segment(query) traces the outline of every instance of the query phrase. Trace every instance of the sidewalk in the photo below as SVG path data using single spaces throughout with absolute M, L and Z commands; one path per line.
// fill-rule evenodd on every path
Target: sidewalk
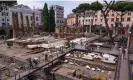
M 129 59 L 128 54 L 128 52 L 127 51 L 125 55 L 123 59 L 123 56 L 121 56 L 122 58 L 121 57 L 120 69 L 119 80 L 129 80 L 130 79 L 129 76 L 130 78 L 129 68 L 128 57 Z

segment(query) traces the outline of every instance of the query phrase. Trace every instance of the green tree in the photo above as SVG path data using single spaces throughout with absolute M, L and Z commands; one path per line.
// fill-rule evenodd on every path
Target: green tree
M 53 9 L 53 7 L 51 7 L 49 11 L 49 24 L 50 22 L 48 29 L 49 27 L 50 32 L 55 32 L 55 13 Z
M 1 1 L 0 2 L 0 12 L 8 7 L 12 7 L 13 6 L 16 4 L 17 4 L 17 0 L 7 1 L 3 1 L 5 0 Z
M 5 0 L 1 1 L 0 2 L 0 12 L 3 11 L 4 11 L 9 7 L 11 7 L 15 5 L 16 3 L 17 5 L 17 0 L 7 1 L 3 1 Z M 6 34 L 3 32 L 4 31 L 2 26 L 2 33 L 2 34 Z M 6 35 L 8 36 L 9 38 L 11 34 L 10 33 Z M 6 17 L 4 18 L 6 19 Z M 6 24 L 6 20 L 5 21 Z
M 106 27 L 106 29 L 108 33 L 112 43 L 113 41 L 112 40 L 112 36 L 113 32 L 109 26 L 108 23 L 108 19 L 107 18 L 108 14 L 111 9 L 109 8 L 112 7 L 114 5 L 115 1 L 113 0 L 110 1 L 109 3 L 105 0 L 104 0 L 105 4 L 106 5 L 102 5 L 105 6 L 101 9 L 102 15 L 103 15 Z
M 83 18 L 85 18 L 85 11 L 90 10 L 90 4 L 88 3 L 81 3 L 83 4 L 78 4 L 80 5 L 71 11 L 76 14 L 76 15 L 83 14 Z M 83 25 L 84 27 L 84 23 L 83 21 Z M 77 19 L 77 21 L 78 21 L 78 20 Z
M 42 27 L 43 31 L 48 32 L 50 32 L 49 27 L 48 29 L 49 25 L 49 16 L 47 4 L 46 2 L 43 9 L 42 17 L 43 29 Z
M 117 13 L 118 16 L 120 16 L 120 29 L 122 29 L 124 27 L 122 26 L 122 21 L 123 21 L 122 19 L 123 19 L 123 16 L 129 12 L 133 10 L 133 2 L 120 2 L 120 1 L 117 1 L 112 7 L 109 8 L 113 10 Z M 121 31 L 122 31 L 122 30 Z
M 91 14 L 93 18 L 92 17 L 93 20 L 91 20 L 90 29 L 90 33 L 91 31 L 91 27 L 93 24 L 93 22 L 95 15 L 97 12 L 98 11 L 102 9 L 103 8 L 102 4 L 101 4 L 97 1 L 93 2 L 92 2 L 90 6 L 91 10 L 92 10 L 91 13 Z
M 85 13 L 86 11 L 90 10 L 90 4 L 88 3 L 81 3 L 83 4 L 79 4 L 78 9 L 77 9 L 80 14 L 83 14 L 83 18 L 85 19 Z M 83 27 L 84 25 L 85 20 L 83 20 Z
M 78 21 L 79 11 L 77 6 L 76 8 L 71 11 L 75 14 L 76 14 L 76 26 L 78 26 Z
M 107 16 L 110 10 L 111 10 L 110 7 L 112 7 L 114 5 L 115 1 L 111 0 L 109 3 L 105 0 L 104 0 L 105 4 L 101 4 L 101 3 L 97 1 L 97 5 L 96 2 L 94 6 L 93 7 L 95 8 L 91 8 L 94 10 L 99 10 L 99 8 L 104 18 L 104 21 L 106 26 L 104 27 L 106 27 L 106 31 L 109 35 L 109 36 L 112 41 L 112 31 L 108 24 L 108 21 Z M 96 5 L 98 7 L 95 7 Z

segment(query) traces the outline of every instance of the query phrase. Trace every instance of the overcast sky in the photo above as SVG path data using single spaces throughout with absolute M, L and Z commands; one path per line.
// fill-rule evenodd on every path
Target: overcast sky
M 48 6 L 53 5 L 59 5 L 64 7 L 64 17 L 66 18 L 69 13 L 72 13 L 72 9 L 73 9 L 79 5 L 81 3 L 86 3 L 86 2 L 90 3 L 94 1 L 97 1 L 95 0 L 69 0 L 65 1 L 61 0 L 55 0 L 57 1 L 53 0 L 48 0 L 50 1 L 46 0 L 17 0 L 19 5 L 20 4 L 28 5 L 32 10 L 34 5 L 35 7 L 36 8 L 43 9 L 44 5 L 45 2 L 46 4 L 47 2 Z M 103 2 L 103 0 L 98 0 L 99 2 Z

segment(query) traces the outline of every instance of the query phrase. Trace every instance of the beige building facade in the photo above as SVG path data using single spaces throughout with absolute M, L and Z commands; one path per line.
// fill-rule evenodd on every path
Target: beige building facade
M 83 21 L 84 23 L 84 25 L 90 25 L 92 20 L 93 20 L 93 21 L 93 25 L 99 25 L 105 27 L 104 17 L 103 16 L 101 12 L 102 11 L 99 11 L 95 14 L 94 19 L 93 18 L 93 14 L 89 14 L 87 13 L 86 12 L 85 17 L 82 15 L 79 16 L 78 21 L 79 25 L 83 26 Z M 120 21 L 121 20 L 119 15 L 117 15 L 117 13 L 113 11 L 110 11 L 107 17 L 109 26 L 112 27 L 110 26 L 115 26 L 116 20 Z M 126 27 L 130 27 L 132 25 L 133 21 L 133 12 L 128 12 L 130 13 L 125 14 L 122 19 L 123 22 L 122 23 L 123 25 L 121 26 Z
M 67 24 L 68 26 L 72 26 L 76 24 L 76 15 L 72 13 L 71 12 L 68 16 L 67 14 Z

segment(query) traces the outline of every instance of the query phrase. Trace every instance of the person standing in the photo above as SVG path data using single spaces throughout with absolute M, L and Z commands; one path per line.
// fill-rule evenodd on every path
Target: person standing
M 86 41 L 85 48 L 86 49 L 88 49 L 88 41 Z
M 45 54 L 45 61 L 48 61 L 48 56 L 49 55 Z
M 80 41 L 81 47 L 83 45 L 82 40 L 81 38 Z
M 33 61 L 36 67 L 37 67 L 38 63 L 38 58 L 36 56 Z
M 123 58 L 124 60 L 125 52 L 125 48 L 123 46 L 122 50 Z
M 32 69 L 33 67 L 32 61 L 31 58 L 29 58 L 27 59 L 29 64 L 29 68 Z

